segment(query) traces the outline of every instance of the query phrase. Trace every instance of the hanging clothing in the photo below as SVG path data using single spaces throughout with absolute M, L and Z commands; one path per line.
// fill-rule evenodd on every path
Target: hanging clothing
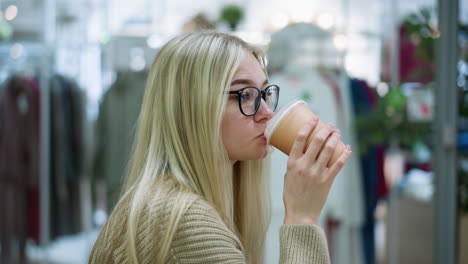
M 399 30 L 398 56 L 399 64 L 399 79 L 400 83 L 411 82 L 429 83 L 434 81 L 435 71 L 435 66 L 434 62 L 428 59 L 419 57 L 418 53 L 418 49 L 421 49 L 420 44 L 416 44 L 416 42 L 411 40 L 404 25 L 400 25 Z M 391 45 L 388 41 L 385 46 L 384 51 L 382 70 L 383 80 L 391 80 Z
M 85 98 L 84 94 L 75 82 L 70 79 L 60 75 L 54 75 L 51 80 L 51 107 L 50 112 L 51 116 L 50 120 L 51 130 L 51 154 L 50 209 L 51 218 L 50 229 L 50 234 L 52 239 L 62 235 L 73 234 L 80 231 L 80 213 L 79 184 L 83 169 L 83 133 Z
M 342 133 L 341 140 L 355 148 L 354 130 L 352 126 L 351 101 L 348 89 L 350 79 L 344 74 L 338 74 L 328 71 L 317 71 L 318 67 L 323 68 L 334 68 L 340 56 L 333 43 L 333 35 L 329 32 L 311 24 L 305 23 L 288 24 L 288 26 L 272 35 L 268 53 L 270 75 L 269 82 L 273 84 L 277 84 L 281 87 L 279 107 L 293 100 L 302 99 L 308 103 L 309 108 L 321 118 L 322 122 L 334 124 Z M 321 226 L 329 226 L 327 235 L 330 246 L 331 259 L 333 263 L 362 263 L 362 256 L 360 230 L 363 220 L 363 209 L 362 188 L 360 178 L 360 165 L 354 154 L 350 159 L 345 167 L 337 176 L 332 186 L 326 203 L 322 211 Z M 287 156 L 275 150 L 271 155 L 273 176 L 272 193 L 282 193 L 283 174 L 286 172 Z M 273 214 L 272 223 L 281 223 L 281 211 L 274 208 L 282 208 L 283 204 L 280 196 L 273 196 Z M 270 225 L 270 229 L 279 227 Z
M 324 213 L 327 217 L 326 219 L 336 226 L 332 229 L 330 235 L 336 243 L 335 247 L 337 251 L 336 263 L 363 263 L 361 241 L 361 227 L 364 221 L 364 206 L 363 187 L 361 179 L 362 171 L 358 155 L 352 155 L 345 167 L 336 178 L 328 199 L 333 202 L 325 204 Z M 353 104 L 349 88 L 349 77 L 345 74 L 329 70 L 321 72 L 321 76 L 329 85 L 334 93 L 335 105 L 339 112 L 337 120 L 337 126 L 342 132 L 341 140 L 347 144 L 351 145 L 354 151 L 358 153 L 358 141 L 353 121 L 355 118 L 353 111 Z M 339 91 L 336 87 L 340 87 Z
M 29 219 L 35 215 L 29 209 L 32 204 L 36 209 L 39 201 L 29 198 L 34 198 L 33 193 L 37 193 L 38 187 L 39 163 L 39 88 L 38 83 L 35 79 L 17 76 L 13 76 L 6 82 L 4 87 L 0 87 L 0 211 L 7 212 L 4 217 L 0 217 L 0 243 L 2 247 L 0 254 L 0 263 L 25 263 L 25 246 L 30 230 L 37 230 L 38 223 L 31 223 L 35 226 L 30 226 Z M 12 259 L 15 251 L 19 252 L 20 259 Z M 38 233 L 33 233 L 34 239 L 38 240 Z M 16 245 L 17 249 L 12 248 Z M 12 242 L 16 240 L 17 244 Z
M 362 237 L 365 260 L 365 264 L 371 264 L 375 263 L 375 210 L 377 205 L 378 199 L 388 196 L 388 188 L 385 181 L 383 164 L 384 160 L 384 146 L 371 146 L 365 154 L 358 151 L 361 164 L 364 201 L 365 208 L 364 215 L 364 223 L 362 227 Z M 365 81 L 354 79 L 350 79 L 350 90 L 354 104 L 353 110 L 356 116 L 369 114 L 376 105 L 377 101 L 375 94 L 370 88 Z
M 348 90 L 348 77 L 339 75 L 324 71 L 320 72 L 306 63 L 293 63 L 288 65 L 284 71 L 272 74 L 269 78 L 270 83 L 279 85 L 281 87 L 279 107 L 293 100 L 301 99 L 306 101 L 310 109 L 319 116 L 322 122 L 334 124 L 342 132 L 341 141 L 356 147 L 351 110 L 351 101 Z M 361 263 L 361 247 L 360 228 L 363 221 L 363 205 L 360 175 L 360 165 L 358 159 L 352 155 L 346 166 L 337 176 L 331 189 L 326 203 L 322 211 L 321 226 L 327 226 L 327 219 L 340 224 L 333 226 L 333 232 L 327 233 L 330 246 L 331 259 L 335 263 Z M 283 182 L 283 174 L 287 171 L 281 164 L 287 164 L 287 156 L 275 150 L 271 155 L 272 163 L 272 172 L 282 172 L 278 174 L 272 173 L 272 182 Z M 273 188 L 272 193 L 278 193 L 283 190 L 281 185 Z M 281 202 L 279 196 L 277 204 Z
M 271 37 L 271 41 L 268 48 L 268 61 L 269 73 L 281 72 L 292 63 L 302 60 L 307 61 L 307 63 L 316 66 L 320 65 L 328 67 L 336 65 L 336 61 L 340 57 L 340 53 L 336 49 L 333 43 L 333 36 L 330 32 L 310 23 L 291 23 L 279 31 L 275 32 Z
M 95 126 L 95 146 L 93 162 L 93 181 L 102 180 L 107 184 L 107 207 L 109 213 L 118 201 L 125 171 L 133 142 L 137 119 L 142 101 L 147 76 L 147 72 L 119 72 L 115 83 L 106 93 L 101 102 L 99 112 L 99 116 Z

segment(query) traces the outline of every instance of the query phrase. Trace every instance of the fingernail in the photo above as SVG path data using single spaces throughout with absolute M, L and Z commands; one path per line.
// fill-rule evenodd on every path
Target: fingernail
M 341 136 L 341 131 L 337 129 L 334 131 L 338 136 Z
M 318 116 L 314 116 L 313 115 L 312 120 L 315 121 L 319 120 L 319 117 Z
M 333 131 L 334 129 L 334 125 L 332 124 L 328 124 L 328 128 Z

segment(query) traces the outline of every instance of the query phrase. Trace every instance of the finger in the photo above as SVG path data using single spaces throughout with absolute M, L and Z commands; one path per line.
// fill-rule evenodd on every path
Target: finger
M 329 180 L 333 181 L 336 176 L 339 172 L 344 166 L 346 162 L 347 162 L 351 155 L 351 149 L 349 145 L 348 144 L 337 160 L 329 169 L 327 174 L 328 180 Z
M 337 130 L 332 133 L 332 134 L 327 140 L 322 150 L 319 152 L 317 160 L 318 165 L 319 165 L 324 168 L 326 167 L 330 159 L 335 151 L 337 145 L 338 145 L 341 133 Z
M 306 142 L 308 138 L 311 133 L 315 128 L 318 122 L 318 117 L 314 117 L 314 118 L 305 124 L 299 131 L 293 144 L 289 157 L 294 159 L 298 159 L 302 157 Z
M 316 161 L 317 159 L 318 154 L 322 148 L 327 139 L 334 130 L 333 125 L 330 124 L 325 126 L 321 129 L 314 135 L 308 148 L 305 154 L 308 165 Z

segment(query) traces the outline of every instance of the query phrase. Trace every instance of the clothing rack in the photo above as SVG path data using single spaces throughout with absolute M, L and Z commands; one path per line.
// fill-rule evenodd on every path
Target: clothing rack
M 33 73 L 39 82 L 40 88 L 40 117 L 39 121 L 40 125 L 39 166 L 39 188 L 40 196 L 39 200 L 40 208 L 40 242 L 41 246 L 45 246 L 49 243 L 50 237 L 49 227 L 50 217 L 50 203 L 49 192 L 50 170 L 49 166 L 50 162 L 50 110 L 49 93 L 50 85 L 49 81 L 52 74 L 53 64 L 53 49 L 41 43 L 23 43 L 14 43 L 0 44 L 0 72 L 7 74 L 23 73 L 27 75 Z M 13 54 L 16 48 L 17 55 Z

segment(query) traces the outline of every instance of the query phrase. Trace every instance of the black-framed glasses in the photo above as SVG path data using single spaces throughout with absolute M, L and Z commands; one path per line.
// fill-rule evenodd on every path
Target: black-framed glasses
M 276 85 L 270 85 L 262 91 L 256 87 L 251 86 L 247 87 L 234 91 L 229 91 L 228 94 L 236 94 L 238 98 L 239 107 L 242 114 L 246 116 L 252 116 L 256 114 L 261 104 L 261 98 L 265 101 L 268 107 L 273 111 L 275 111 L 278 103 L 280 87 Z

